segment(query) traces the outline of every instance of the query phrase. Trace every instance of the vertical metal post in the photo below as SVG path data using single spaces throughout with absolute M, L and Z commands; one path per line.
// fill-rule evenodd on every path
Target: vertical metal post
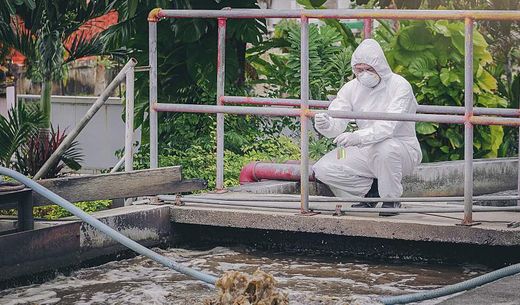
M 306 115 L 306 112 L 309 108 L 308 104 L 309 96 L 309 43 L 308 39 L 309 35 L 309 27 L 308 18 L 305 16 L 301 16 L 301 62 L 301 110 L 300 114 L 301 136 L 301 178 L 300 182 L 301 188 L 301 213 L 305 213 L 309 211 L 309 152 L 308 154 L 309 146 L 309 137 L 308 133 L 309 119 Z
M 471 225 L 473 221 L 472 218 L 473 192 L 473 125 L 469 120 L 473 114 L 473 20 L 470 18 L 465 18 L 465 88 L 464 92 L 465 110 L 465 127 L 464 162 L 464 214 L 463 225 Z
M 363 22 L 364 28 L 363 26 L 364 34 L 364 39 L 367 39 L 372 37 L 372 19 L 370 18 L 365 18 L 364 20 L 363 18 Z
M 224 95 L 225 83 L 225 50 L 226 28 L 226 18 L 218 18 L 218 44 L 217 67 L 217 105 L 222 106 L 223 104 L 220 98 Z M 224 113 L 217 113 L 216 146 L 217 146 L 216 183 L 216 189 L 220 190 L 224 189 Z
M 126 76 L 126 90 L 125 94 L 126 98 L 125 117 L 125 148 L 124 153 L 125 167 L 125 171 L 133 171 L 133 149 L 134 115 L 134 69 L 133 67 L 127 71 Z
M 150 87 L 149 96 L 149 115 L 150 135 L 149 139 L 150 145 L 150 168 L 158 168 L 158 126 L 157 111 L 155 111 L 153 106 L 157 101 L 157 20 L 149 20 L 149 67 L 150 65 L 149 78 Z

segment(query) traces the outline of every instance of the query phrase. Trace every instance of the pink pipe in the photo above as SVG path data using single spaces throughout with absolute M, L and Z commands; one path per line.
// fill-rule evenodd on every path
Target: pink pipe
M 239 180 L 240 184 L 244 184 L 261 181 L 262 180 L 277 180 L 296 181 L 300 181 L 300 166 L 299 161 L 290 161 L 290 163 L 271 163 L 254 161 L 244 166 L 240 173 Z M 309 168 L 309 180 L 313 181 L 315 180 L 313 171 Z

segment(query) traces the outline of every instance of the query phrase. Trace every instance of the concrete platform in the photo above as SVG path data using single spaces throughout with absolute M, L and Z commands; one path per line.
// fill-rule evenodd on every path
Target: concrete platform
M 353 213 L 342 216 L 333 216 L 331 211 L 312 216 L 302 216 L 297 209 L 290 210 L 281 208 L 263 207 L 277 202 L 258 202 L 259 207 L 243 207 L 201 203 L 188 203 L 184 206 L 174 206 L 171 213 L 172 221 L 176 223 L 236 228 L 290 231 L 297 232 L 320 233 L 356 237 L 362 237 L 416 241 L 428 241 L 497 246 L 515 246 L 520 245 L 520 227 L 507 227 L 511 223 L 520 222 L 520 212 L 488 212 L 474 213 L 474 221 L 481 223 L 474 226 L 460 226 L 464 213 L 436 214 L 432 213 L 408 214 L 403 213 L 392 217 L 381 217 L 376 213 Z M 197 196 L 202 199 L 209 196 L 222 198 L 222 204 L 233 203 L 225 199 L 249 196 L 271 198 L 288 198 L 283 195 L 274 195 L 250 194 L 232 192 L 219 195 L 212 194 Z M 460 205 L 444 203 L 403 203 L 403 209 L 422 207 L 451 207 Z M 335 208 L 336 202 L 322 202 L 313 204 Z M 290 204 L 281 202 L 280 207 Z M 298 203 L 291 203 L 291 206 L 298 206 Z
M 474 220 L 480 224 L 473 226 L 461 226 L 463 213 L 440 214 L 428 213 L 401 214 L 393 217 L 381 217 L 376 213 L 358 213 L 341 216 L 333 216 L 333 211 L 325 211 L 315 216 L 302 216 L 297 208 L 300 203 L 294 202 L 277 203 L 281 205 L 290 204 L 294 209 L 263 207 L 243 207 L 214 204 L 188 202 L 183 206 L 171 206 L 171 216 L 175 245 L 225 246 L 248 245 L 266 250 L 305 252 L 309 251 L 376 259 L 395 259 L 413 261 L 448 263 L 481 263 L 491 266 L 499 267 L 509 263 L 520 262 L 520 227 L 507 225 L 520 223 L 520 212 L 491 212 L 473 213 Z M 223 194 L 205 194 L 200 198 L 218 196 L 223 198 L 251 196 L 249 198 L 273 198 L 284 195 L 228 192 Z M 441 203 L 403 203 L 403 208 L 426 207 L 453 207 L 455 204 Z M 335 202 L 323 202 L 318 204 L 335 207 Z M 267 201 L 264 205 L 273 205 L 274 202 Z

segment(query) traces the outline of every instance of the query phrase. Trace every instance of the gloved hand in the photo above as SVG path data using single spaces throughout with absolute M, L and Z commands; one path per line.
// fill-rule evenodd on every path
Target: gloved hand
M 329 115 L 325 113 L 319 113 L 314 116 L 315 121 L 315 125 L 316 129 L 320 129 L 322 130 L 330 128 L 331 124 L 331 119 Z
M 360 144 L 361 144 L 361 138 L 358 134 L 350 132 L 346 132 L 341 134 L 334 139 L 333 143 L 337 144 L 338 145 L 347 147 L 348 146 L 356 146 Z

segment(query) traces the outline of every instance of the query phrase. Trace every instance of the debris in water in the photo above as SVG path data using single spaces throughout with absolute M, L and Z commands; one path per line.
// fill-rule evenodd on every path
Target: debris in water
M 275 287 L 276 283 L 274 277 L 270 274 L 257 269 L 252 276 L 248 274 L 236 271 L 228 271 L 217 281 L 216 286 L 218 289 L 218 296 L 212 299 L 208 299 L 204 301 L 204 305 L 289 305 L 288 295 Z

